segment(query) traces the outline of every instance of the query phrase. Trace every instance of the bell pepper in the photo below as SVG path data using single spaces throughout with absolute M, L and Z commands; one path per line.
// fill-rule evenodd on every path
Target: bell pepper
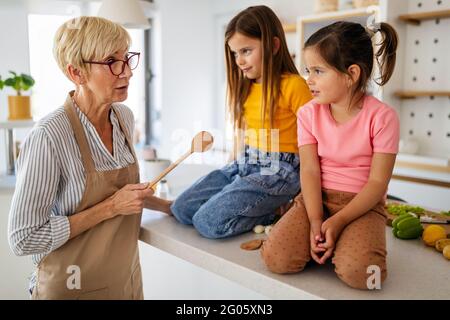
M 401 239 L 415 239 L 421 236 L 423 231 L 423 228 L 420 222 L 419 218 L 413 216 L 409 214 L 403 214 L 398 217 L 392 222 L 393 232 L 394 236 Z

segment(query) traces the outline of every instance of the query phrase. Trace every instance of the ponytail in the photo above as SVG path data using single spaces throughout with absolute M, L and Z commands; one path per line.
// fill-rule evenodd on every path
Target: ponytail
M 389 80 L 393 74 L 396 62 L 396 52 L 398 44 L 398 36 L 396 31 L 390 24 L 382 22 L 380 26 L 379 32 L 381 32 L 383 39 L 381 43 L 379 48 L 375 54 L 375 56 L 380 72 L 380 77 L 375 81 L 378 85 L 382 86 L 386 84 Z

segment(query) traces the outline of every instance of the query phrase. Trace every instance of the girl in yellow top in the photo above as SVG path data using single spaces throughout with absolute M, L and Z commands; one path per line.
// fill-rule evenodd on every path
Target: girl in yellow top
M 184 224 L 192 224 L 204 236 L 210 238 L 221 238 L 236 235 L 250 230 L 257 224 L 267 225 L 274 221 L 276 209 L 288 202 L 300 191 L 296 115 L 298 109 L 312 98 L 305 80 L 300 77 L 288 51 L 282 25 L 272 10 L 265 6 L 248 7 L 231 20 L 225 33 L 225 51 L 227 66 L 228 90 L 228 100 L 231 114 L 238 136 L 244 139 L 241 157 L 219 170 L 213 171 L 193 184 L 172 203 L 159 204 L 157 209 L 174 215 L 177 220 Z

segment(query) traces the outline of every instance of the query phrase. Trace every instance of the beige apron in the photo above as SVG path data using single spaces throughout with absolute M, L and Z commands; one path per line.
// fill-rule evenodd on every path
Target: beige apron
M 141 214 L 136 214 L 127 216 L 119 215 L 112 219 L 106 220 L 72 239 L 59 248 L 45 256 L 39 264 L 37 274 L 37 282 L 32 295 L 32 299 L 143 299 L 142 282 L 138 248 L 138 237 L 140 228 Z M 74 108 L 70 93 L 64 106 L 81 153 L 82 160 L 86 174 L 86 183 L 83 196 L 75 212 L 80 212 L 99 203 L 113 194 L 127 184 L 139 183 L 139 175 L 138 162 L 130 138 L 125 134 L 126 140 L 136 162 L 125 168 L 101 172 L 96 171 L 84 130 Z M 76 277 L 79 269 L 81 289 L 76 288 Z M 118 113 L 116 113 L 121 129 L 125 133 L 123 123 Z

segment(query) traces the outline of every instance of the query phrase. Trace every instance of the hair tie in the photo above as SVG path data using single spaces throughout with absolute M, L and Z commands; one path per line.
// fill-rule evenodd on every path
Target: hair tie
M 370 37 L 372 37 L 378 32 L 381 30 L 381 24 L 379 23 L 372 23 L 374 24 L 367 25 L 365 29 L 369 33 Z

